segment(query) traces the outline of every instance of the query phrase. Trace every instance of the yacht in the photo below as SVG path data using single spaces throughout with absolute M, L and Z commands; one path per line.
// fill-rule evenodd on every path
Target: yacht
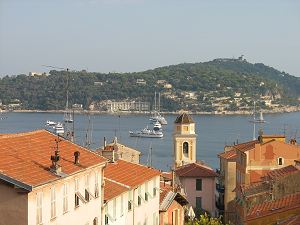
M 154 129 L 152 130 L 147 127 L 145 128 L 140 131 L 129 131 L 130 138 L 131 137 L 135 137 L 152 138 L 162 138 L 163 136 L 163 132 L 161 131 L 155 131 Z
M 162 125 L 167 125 L 167 121 L 160 113 L 160 93 L 158 93 L 158 109 L 157 111 L 156 104 L 156 91 L 155 94 L 155 98 L 154 111 L 153 116 L 151 116 L 149 120 L 153 123 L 157 122 L 157 121 Z
M 154 124 L 153 129 L 155 131 L 160 131 L 162 128 L 162 126 L 160 122 L 156 121 Z
M 47 126 L 55 126 L 57 123 L 53 121 L 47 120 L 46 123 Z
M 55 134 L 59 135 L 63 135 L 64 133 L 64 128 L 62 124 L 63 123 L 58 123 L 53 127 L 54 129 Z

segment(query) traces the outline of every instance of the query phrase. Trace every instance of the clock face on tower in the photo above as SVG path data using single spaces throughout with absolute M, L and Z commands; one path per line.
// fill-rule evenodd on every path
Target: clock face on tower
M 188 142 L 184 142 L 183 145 L 183 155 L 186 157 L 188 157 L 189 150 L 189 146 Z

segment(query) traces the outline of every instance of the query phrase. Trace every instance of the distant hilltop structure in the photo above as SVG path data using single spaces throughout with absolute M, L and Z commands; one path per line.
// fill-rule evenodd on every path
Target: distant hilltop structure
M 48 74 L 44 72 L 29 72 L 29 76 L 34 76 L 32 77 L 37 76 L 48 76 Z
M 213 61 L 216 61 L 227 62 L 234 61 L 247 62 L 247 61 L 244 56 L 245 55 L 242 55 L 237 58 L 232 57 L 234 58 L 218 58 Z

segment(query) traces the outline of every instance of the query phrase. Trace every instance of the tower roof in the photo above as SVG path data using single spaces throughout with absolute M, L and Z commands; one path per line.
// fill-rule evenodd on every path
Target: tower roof
M 173 123 L 180 124 L 185 124 L 194 123 L 194 121 L 191 116 L 185 113 L 182 114 L 176 118 L 175 122 Z

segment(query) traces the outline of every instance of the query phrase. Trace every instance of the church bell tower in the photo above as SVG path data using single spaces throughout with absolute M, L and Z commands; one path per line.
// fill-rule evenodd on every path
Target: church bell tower
M 174 143 L 174 164 L 175 168 L 187 164 L 196 162 L 196 139 L 197 135 L 195 132 L 195 123 L 190 115 L 184 113 L 179 116 L 176 119 L 174 123 L 173 141 Z

